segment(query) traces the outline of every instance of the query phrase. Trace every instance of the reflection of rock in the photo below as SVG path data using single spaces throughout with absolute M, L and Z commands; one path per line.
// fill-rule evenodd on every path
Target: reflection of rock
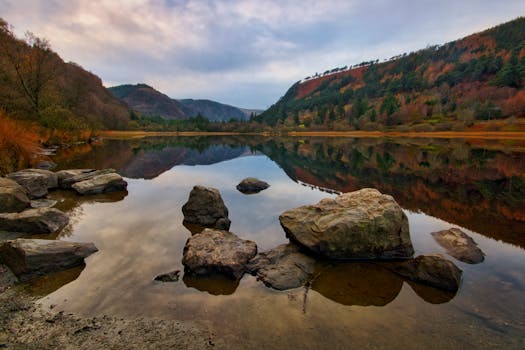
M 123 180 L 121 176 L 116 173 L 108 173 L 104 174 L 98 175 L 86 180 L 74 183 L 71 187 L 78 193 L 84 195 L 90 195 L 111 192 L 124 191 L 127 187 L 127 182 Z
M 68 216 L 59 210 L 52 208 L 42 208 L 38 209 L 29 209 L 19 213 L 12 213 L 0 214 L 0 230 L 11 232 L 16 232 L 36 234 L 47 234 L 57 232 L 66 226 L 69 221 Z
M 36 209 L 41 208 L 49 208 L 54 207 L 57 203 L 57 201 L 56 200 L 48 199 L 38 199 L 34 200 L 31 200 L 30 204 L 32 208 Z
M 255 242 L 241 239 L 231 232 L 210 229 L 206 229 L 200 233 L 195 235 L 188 239 L 184 248 L 182 263 L 186 268 L 187 271 L 198 275 L 204 275 L 216 273 L 220 273 L 235 279 L 240 279 L 246 270 L 246 266 L 249 260 L 253 258 L 257 252 L 257 247 Z
M 73 169 L 69 170 L 62 170 L 57 172 L 58 180 L 60 188 L 65 189 L 71 188 L 73 184 L 84 181 L 89 180 L 96 176 L 113 173 L 115 173 L 114 169 L 95 170 L 93 169 Z
M 257 193 L 268 188 L 269 184 L 256 178 L 250 177 L 242 180 L 236 187 L 240 192 L 247 194 L 252 194 Z
M 457 293 L 445 290 L 436 288 L 411 281 L 406 281 L 417 295 L 425 301 L 432 304 L 440 304 L 448 302 L 453 299 L 456 294 Z
M 30 295 L 35 296 L 41 297 L 49 295 L 63 286 L 77 279 L 85 267 L 85 266 L 82 262 L 80 265 L 75 267 L 45 275 L 41 276 L 37 276 L 33 278 L 25 285 L 25 289 Z
M 455 293 L 459 288 L 461 281 L 462 271 L 450 261 L 438 254 L 431 255 L 421 255 L 415 258 L 400 262 L 395 262 L 385 265 L 385 267 L 402 276 L 410 280 L 437 288 L 453 292 Z
M 412 257 L 414 251 L 410 239 L 407 218 L 400 207 L 391 196 L 385 195 L 374 189 L 363 189 L 358 191 L 340 195 L 333 199 L 324 199 L 315 205 L 308 205 L 286 211 L 280 215 L 279 220 L 289 237 L 315 253 L 331 259 L 383 259 Z
M 0 247 L 0 256 L 2 260 L 17 276 L 23 280 L 27 280 L 36 276 L 64 270 L 80 265 L 84 263 L 84 258 L 97 251 L 97 248 L 91 243 L 80 243 L 55 240 L 25 239 L 16 239 L 16 240 L 5 242 Z
M 30 205 L 30 201 L 27 195 L 26 191 L 23 187 L 13 180 L 6 178 L 0 178 L 0 213 L 9 212 L 19 212 L 29 207 Z
M 292 244 L 284 244 L 266 252 L 260 253 L 253 259 L 249 263 L 248 268 L 252 274 L 256 274 L 258 278 L 264 282 L 264 284 L 275 289 L 284 290 L 295 288 L 305 285 L 309 280 L 314 272 L 315 260 L 301 253 L 298 247 Z
M 194 186 L 190 193 L 188 201 L 183 205 L 182 210 L 184 217 L 184 221 L 188 223 L 200 225 L 205 227 L 216 228 L 222 230 L 228 230 L 230 226 L 230 221 L 228 218 L 228 211 L 218 190 L 214 188 L 201 186 Z
M 48 189 L 55 188 L 58 186 L 58 178 L 56 174 L 52 172 L 47 170 L 37 169 L 26 169 L 14 173 L 8 174 L 7 177 L 15 181 L 23 187 L 24 187 L 31 198 L 38 198 L 43 197 L 48 194 Z
M 448 254 L 461 261 L 471 264 L 476 264 L 482 262 L 484 259 L 484 254 L 478 247 L 473 239 L 457 228 L 450 228 L 452 229 L 430 233 L 434 238 L 442 247 L 446 249 Z
M 383 306 L 393 301 L 400 292 L 403 282 L 402 278 L 378 265 L 372 263 L 356 262 L 338 264 L 324 269 L 321 273 L 313 282 L 311 288 L 327 298 L 344 305 L 379 306 Z
M 176 282 L 179 280 L 180 270 L 176 270 L 174 271 L 156 276 L 154 280 L 156 281 L 165 282 Z
M 200 291 L 208 293 L 212 295 L 230 295 L 234 293 L 237 288 L 239 284 L 239 280 L 233 280 L 226 276 L 220 274 L 216 274 L 204 276 L 198 276 L 191 274 L 184 274 L 183 279 L 184 284 L 189 288 L 194 288 Z

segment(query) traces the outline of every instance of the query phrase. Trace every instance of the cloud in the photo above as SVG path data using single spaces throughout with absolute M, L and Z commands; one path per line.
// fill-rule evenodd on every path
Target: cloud
M 514 18 L 525 9 L 523 0 L 510 0 L 495 2 L 486 0 L 456 1 L 407 0 L 394 2 L 383 0 L 280 1 L 274 0 L 80 0 L 76 1 L 56 0 L 0 0 L 0 12 L 20 35 L 27 29 L 50 40 L 53 47 L 64 59 L 74 61 L 100 76 L 108 84 L 147 82 L 173 97 L 209 98 L 240 106 L 265 108 L 277 100 L 292 83 L 315 72 L 377 58 L 386 58 L 399 53 L 449 41 Z

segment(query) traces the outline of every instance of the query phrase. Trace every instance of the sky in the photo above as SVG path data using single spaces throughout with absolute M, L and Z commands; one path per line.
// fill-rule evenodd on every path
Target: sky
M 266 109 L 280 98 L 293 83 L 305 77 L 325 70 L 370 60 L 388 58 L 401 53 L 418 50 L 429 45 L 445 43 L 525 15 L 525 0 L 433 0 L 215 0 L 0 0 L 0 16 L 14 26 L 15 33 L 21 37 L 28 30 L 49 40 L 53 49 L 66 61 L 73 61 L 99 76 L 106 86 L 125 84 L 146 83 L 173 98 L 205 98 L 241 107 Z

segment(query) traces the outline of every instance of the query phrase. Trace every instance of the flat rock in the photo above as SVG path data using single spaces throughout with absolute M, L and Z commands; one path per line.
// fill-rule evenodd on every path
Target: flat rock
M 80 243 L 55 240 L 27 239 L 18 239 L 6 242 L 0 245 L 0 257 L 4 263 L 12 270 L 14 274 L 22 280 L 27 280 L 36 276 L 52 273 L 68 269 L 83 264 L 85 258 L 97 251 L 93 243 Z
M 34 234 L 46 234 L 55 233 L 59 231 L 67 225 L 69 221 L 69 217 L 60 210 L 52 208 L 42 208 L 38 209 L 29 209 L 19 213 L 6 213 L 0 214 L 0 231 L 15 232 Z
M 13 180 L 6 178 L 0 177 L 0 213 L 13 212 L 19 212 L 29 207 L 30 205 L 30 199 L 28 198 L 26 190 L 23 187 Z
M 228 218 L 228 210 L 220 194 L 219 190 L 214 188 L 201 186 L 194 186 L 190 193 L 188 201 L 183 205 L 182 210 L 184 216 L 184 220 L 186 223 L 199 225 L 204 227 L 215 228 L 221 230 L 228 230 L 231 222 Z
M 57 200 L 47 199 L 34 199 L 36 200 L 31 200 L 30 204 L 32 209 L 33 208 L 37 209 L 40 208 L 49 208 L 53 207 L 58 203 Z
M 442 247 L 446 249 L 447 253 L 453 257 L 465 263 L 474 264 L 480 263 L 484 261 L 484 254 L 471 237 L 459 229 L 455 228 L 431 233 L 434 238 Z
M 247 194 L 254 194 L 266 189 L 270 186 L 269 184 L 263 181 L 256 178 L 250 177 L 244 179 L 235 187 L 241 192 Z
M 113 173 L 117 172 L 113 169 L 105 169 L 101 170 L 89 169 L 72 169 L 68 170 L 62 170 L 57 172 L 58 181 L 59 187 L 63 189 L 67 189 L 71 188 L 73 184 L 91 179 L 96 176 L 106 174 Z
M 58 187 L 58 178 L 57 174 L 48 170 L 38 169 L 26 169 L 17 172 L 8 174 L 7 177 L 13 180 L 23 187 L 25 188 L 30 198 L 40 198 L 46 196 L 49 190 Z
M 174 271 L 156 276 L 154 280 L 156 281 L 165 282 L 176 282 L 178 281 L 180 276 L 180 271 L 178 270 L 176 270 Z
M 248 265 L 248 269 L 250 273 L 254 274 L 267 286 L 279 290 L 286 290 L 303 286 L 310 280 L 314 272 L 315 264 L 315 260 L 307 255 L 303 254 L 297 246 L 293 244 L 284 244 L 265 252 L 259 253 Z
M 324 199 L 315 205 L 307 205 L 286 211 L 280 215 L 279 220 L 287 235 L 293 240 L 314 253 L 326 258 L 342 260 L 353 259 L 395 259 L 411 257 L 414 252 L 410 238 L 407 218 L 401 208 L 391 196 L 382 194 L 374 189 L 364 189 L 357 191 L 340 195 L 333 199 Z
M 212 229 L 206 229 L 200 233 L 195 235 L 188 239 L 184 248 L 182 263 L 185 267 L 187 272 L 197 275 L 207 275 L 217 273 L 222 274 L 236 280 L 240 279 L 246 270 L 246 266 L 251 259 L 257 254 L 257 247 L 255 242 L 241 239 L 231 232 Z
M 88 195 L 105 193 L 110 192 L 122 191 L 126 190 L 127 186 L 127 182 L 120 175 L 116 173 L 107 173 L 105 174 L 101 174 L 90 178 L 86 180 L 74 183 L 72 187 L 76 192 L 82 195 Z
M 415 258 L 400 262 L 393 263 L 389 265 L 385 265 L 385 267 L 400 275 L 410 280 L 437 288 L 448 291 L 455 292 L 459 289 L 461 282 L 462 271 L 452 262 L 446 259 L 442 256 L 438 254 L 433 254 L 429 255 L 420 255 Z

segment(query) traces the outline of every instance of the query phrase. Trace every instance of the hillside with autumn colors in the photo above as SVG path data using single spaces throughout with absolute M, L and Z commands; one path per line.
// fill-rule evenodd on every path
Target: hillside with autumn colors
M 520 131 L 525 129 L 525 18 L 521 17 L 515 20 L 447 44 L 433 46 L 414 52 L 393 57 L 382 62 L 378 60 L 360 63 L 351 67 L 336 68 L 304 79 L 294 84 L 279 101 L 254 120 L 258 122 L 287 129 L 344 130 L 450 131 L 482 130 Z

